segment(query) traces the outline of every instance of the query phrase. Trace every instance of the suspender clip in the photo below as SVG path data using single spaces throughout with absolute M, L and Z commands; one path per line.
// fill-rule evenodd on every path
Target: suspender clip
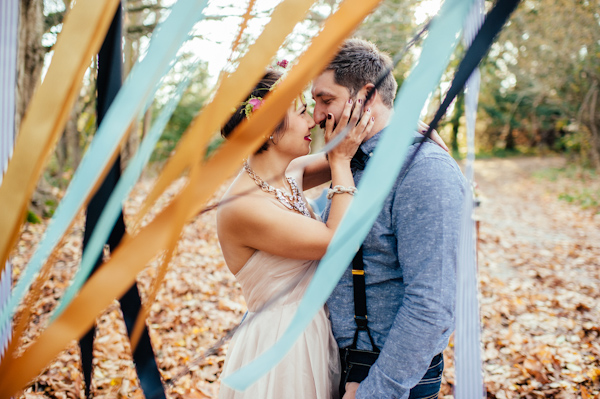
M 363 330 L 367 328 L 367 316 L 356 316 L 356 315 L 354 316 L 356 324 L 359 329 L 363 329 Z

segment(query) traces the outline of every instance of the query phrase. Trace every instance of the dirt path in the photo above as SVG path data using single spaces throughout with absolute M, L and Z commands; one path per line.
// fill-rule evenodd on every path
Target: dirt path
M 514 158 L 476 161 L 475 169 L 481 205 L 475 212 L 480 222 L 478 259 L 480 278 L 483 362 L 488 398 L 600 398 L 600 313 L 598 306 L 600 290 L 600 215 L 558 199 L 559 193 L 570 184 L 594 184 L 600 189 L 598 182 L 556 181 L 534 178 L 534 172 L 562 166 L 564 161 L 557 158 Z M 245 309 L 239 287 L 224 264 L 216 237 L 214 211 L 193 219 L 184 229 L 177 252 L 148 320 L 159 366 L 165 380 L 173 377 L 181 368 L 213 344 L 240 319 Z M 98 320 L 98 339 L 95 346 L 94 394 L 96 398 L 142 398 L 132 361 L 121 315 L 117 305 L 112 305 Z M 82 227 L 81 219 L 66 239 L 66 245 L 58 252 L 57 265 L 43 287 L 44 297 L 36 306 L 22 348 L 28 346 L 45 326 L 50 311 L 62 294 L 79 261 Z M 79 368 L 79 351 L 74 341 L 19 398 L 83 398 L 82 380 Z M 175 399 L 216 397 L 226 345 L 218 353 L 201 363 L 169 390 L 168 397 Z M 22 268 L 27 262 L 45 226 L 31 224 L 25 228 L 13 259 L 16 269 Z M 134 214 L 151 186 L 148 180 L 137 185 L 125 209 L 126 218 Z M 443 397 L 451 399 L 454 376 L 452 346 L 445 351 L 447 367 L 444 374 Z M 143 297 L 156 271 L 156 262 L 137 278 Z
M 557 158 L 513 158 L 475 161 L 475 176 L 481 204 L 476 213 L 480 226 L 478 263 L 480 272 L 482 333 L 485 379 L 489 398 L 554 398 L 599 398 L 600 354 L 598 335 L 600 328 L 600 313 L 597 306 L 600 293 L 600 215 L 559 200 L 560 183 L 534 177 L 537 172 L 563 166 L 564 160 Z M 445 376 L 450 385 L 453 380 L 451 366 Z M 451 392 L 447 385 L 444 393 Z

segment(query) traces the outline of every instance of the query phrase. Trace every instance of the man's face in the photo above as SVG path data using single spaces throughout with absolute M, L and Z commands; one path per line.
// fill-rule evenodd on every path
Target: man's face
M 317 77 L 313 82 L 311 93 L 315 103 L 313 115 L 314 121 L 324 129 L 328 113 L 332 113 L 336 125 L 340 119 L 345 105 L 350 98 L 350 91 L 345 87 L 335 83 L 334 74 L 333 70 L 328 70 Z

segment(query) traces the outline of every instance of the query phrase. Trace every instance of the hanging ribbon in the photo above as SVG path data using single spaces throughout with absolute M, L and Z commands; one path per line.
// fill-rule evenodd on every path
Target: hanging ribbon
M 107 217 L 100 220 L 89 245 L 89 253 L 84 252 L 80 270 L 76 275 L 72 284 L 66 291 L 54 314 L 54 319 L 62 312 L 79 290 L 89 275 L 93 261 L 99 254 L 117 216 L 122 202 L 141 173 L 153 147 L 150 141 L 141 154 L 133 161 L 131 171 L 120 179 L 124 182 L 119 184 L 114 193 L 115 198 L 107 206 Z M 185 154 L 193 158 L 189 163 L 198 162 L 198 158 L 203 151 L 198 149 L 205 147 L 213 130 L 210 125 L 211 120 L 217 126 L 222 123 L 224 118 L 230 115 L 231 111 L 221 103 L 227 98 L 221 94 L 225 91 L 238 94 L 234 87 L 239 88 L 242 80 L 246 83 L 251 76 L 238 73 L 226 81 L 214 99 L 191 125 L 197 129 L 204 129 L 201 131 L 188 129 L 184 137 L 194 136 L 195 142 L 184 146 L 180 144 L 177 148 L 190 149 Z M 266 27 L 260 41 L 249 52 L 245 58 L 254 63 L 259 62 L 267 65 L 272 55 L 264 51 L 265 44 L 270 44 L 268 50 L 275 52 L 278 47 L 263 39 L 271 34 L 277 34 L 277 40 L 280 36 L 282 40 L 294 27 L 283 26 L 272 23 Z M 273 12 L 272 20 L 283 20 L 284 16 L 293 15 L 298 11 L 298 1 L 290 0 L 282 4 Z M 216 111 L 223 118 L 220 122 L 214 119 Z M 254 69 L 257 67 L 246 61 L 245 67 Z M 311 2 L 305 2 L 303 6 L 307 12 Z M 258 72 L 256 79 L 261 76 L 263 72 Z M 163 119 L 165 124 L 169 119 Z M 172 102 L 172 107 L 177 104 Z M 156 140 L 159 136 L 153 136 Z M 247 84 L 250 88 L 252 84 Z M 164 118 L 168 117 L 165 113 Z M 171 183 L 171 179 L 167 184 Z
M 110 213 L 108 206 L 115 207 L 113 201 L 117 202 L 119 197 L 126 198 L 141 174 L 151 155 L 161 134 L 167 125 L 177 105 L 191 81 L 191 74 L 188 74 L 179 84 L 174 95 L 170 99 L 163 109 L 145 138 L 144 139 L 134 159 L 131 160 L 129 165 L 115 191 L 126 190 L 126 193 L 119 195 L 115 195 L 115 199 L 111 198 L 105 212 Z M 158 292 L 162 282 L 165 278 L 168 266 L 166 259 L 163 259 L 156 276 L 153 281 L 150 289 L 147 294 L 145 303 L 140 313 L 137 318 L 133 329 L 130 338 L 132 350 L 136 348 L 144 328 L 145 328 L 145 321 Z M 195 65 L 192 65 L 191 70 L 196 70 Z M 101 218 L 105 218 L 104 214 Z
M 457 270 L 457 291 L 455 347 L 456 369 L 456 397 L 460 399 L 480 398 L 485 396 L 483 386 L 481 370 L 479 309 L 477 299 L 477 290 L 474 229 L 472 216 L 473 204 L 473 196 L 470 187 L 464 202 Z M 470 136 L 468 143 L 470 156 L 468 160 L 467 179 L 472 182 L 472 165 L 474 154 L 474 127 L 479 87 L 479 73 L 475 69 L 489 49 L 494 39 L 520 0 L 499 0 L 481 25 L 481 14 L 484 7 L 480 4 L 474 6 L 467 26 L 465 42 L 470 45 L 458 67 L 450 87 L 442 103 L 438 109 L 425 135 L 429 137 L 445 113 L 448 107 L 469 80 L 471 84 L 467 92 L 469 104 L 467 117 Z M 413 161 L 421 144 L 408 162 Z M 475 34 L 480 24 L 481 29 Z
M 230 64 L 232 62 L 234 54 L 238 47 L 240 43 L 244 33 L 247 27 L 249 19 L 251 18 L 251 13 L 257 0 L 249 0 L 248 6 L 246 12 L 243 17 L 242 23 L 240 24 L 240 28 L 231 48 L 230 56 L 228 58 L 227 64 Z
M 103 172 L 118 149 L 120 142 L 131 122 L 137 115 L 155 89 L 160 79 L 167 71 L 171 61 L 176 55 L 178 49 L 187 38 L 192 27 L 202 16 L 202 11 L 208 1 L 182 0 L 174 5 L 169 16 L 156 30 L 152 37 L 147 54 L 141 62 L 135 65 L 111 106 L 79 166 L 43 237 L 15 288 L 7 307 L 1 315 L 0 323 L 10 318 L 39 270 L 51 252 L 70 225 L 92 191 L 98 179 L 102 178 Z
M 122 85 L 123 68 L 122 41 L 122 6 L 117 8 L 113 21 L 98 55 L 97 96 L 96 106 L 97 110 L 97 124 L 101 125 L 110 106 Z M 152 396 L 165 399 L 165 395 L 148 332 L 144 329 L 143 345 L 132 351 L 133 360 L 144 396 Z M 83 251 L 86 251 L 92 233 L 121 175 L 121 159 L 119 155 L 107 175 L 87 206 L 83 244 Z M 82 367 L 84 376 L 86 397 L 90 397 L 92 380 L 93 347 L 96 330 L 93 326 L 79 341 Z M 119 300 L 120 306 L 127 331 L 130 334 L 136 316 L 141 306 L 141 301 L 136 283 L 134 283 L 126 294 Z M 116 248 L 125 232 L 125 225 L 122 211 L 120 208 L 116 220 L 112 223 L 109 236 L 103 241 L 109 246 L 110 252 Z M 94 263 L 94 268 L 99 267 L 102 262 L 102 256 L 98 255 Z
M 0 186 L 13 150 L 15 131 L 15 118 L 16 64 L 18 40 L 19 0 L 5 0 L 0 5 L 0 53 L 4 55 L 0 60 Z M 12 284 L 12 267 L 7 259 L 4 269 L 0 273 L 0 309 L 4 308 L 10 295 Z M 0 360 L 3 355 L 11 336 L 11 324 L 10 320 L 5 323 L 0 324 Z
M 72 106 L 79 93 L 83 76 L 89 66 L 92 56 L 97 53 L 111 21 L 119 0 L 78 0 L 71 9 L 65 19 L 62 30 L 54 47 L 54 55 L 44 80 L 33 96 L 21 125 L 14 152 L 0 189 L 0 238 L 0 266 L 2 270 L 10 252 L 17 242 L 21 225 L 24 221 L 29 201 L 44 167 L 71 113 Z M 4 317 L 0 324 L 5 323 L 8 317 Z
M 270 22 L 266 25 L 262 33 L 240 61 L 237 70 L 224 78 L 213 100 L 194 119 L 180 140 L 174 153 L 157 179 L 152 191 L 147 195 L 133 223 L 136 229 L 153 204 L 170 184 L 185 170 L 202 159 L 203 153 L 199 148 L 204 148 L 212 135 L 218 131 L 231 114 L 238 104 L 242 102 L 262 75 L 286 37 L 291 33 L 296 23 L 302 21 L 315 0 L 285 0 L 278 5 L 272 13 Z
M 18 36 L 19 4 L 19 0 L 4 0 L 0 5 L 0 53 L 3 54 L 0 64 L 0 186 L 2 183 L 3 175 L 7 168 L 13 150 L 15 131 L 15 102 L 17 59 Z
M 463 90 L 466 82 L 489 49 L 496 36 L 502 28 L 508 18 L 519 2 L 519 0 L 499 0 L 486 18 L 481 28 L 476 35 L 458 67 L 450 87 L 442 103 L 438 109 L 424 136 L 429 138 L 450 105 L 459 92 Z M 412 163 L 418 151 L 413 153 L 409 163 Z M 420 149 L 425 142 L 424 140 L 418 147 Z
M 189 183 L 171 203 L 134 237 L 126 236 L 111 257 L 89 280 L 68 308 L 39 337 L 18 359 L 12 359 L 5 373 L 0 376 L 0 395 L 8 396 L 23 386 L 32 378 L 73 339 L 80 337 L 93 323 L 96 316 L 110 304 L 113 298 L 121 296 L 135 280 L 136 276 L 157 253 L 166 249 L 173 234 L 181 233 L 172 227 L 179 226 L 198 212 L 223 181 L 239 170 L 244 158 L 253 153 L 265 141 L 264 132 L 272 130 L 287 111 L 288 105 L 327 64 L 340 44 L 375 6 L 379 1 L 350 0 L 346 2 L 326 23 L 320 35 L 315 38 L 311 46 L 277 89 L 273 91 L 253 117 L 239 126 L 228 141 L 203 165 L 197 164 L 192 168 Z M 271 21 L 283 28 L 292 16 L 280 15 L 277 21 L 273 16 Z M 236 104 L 224 102 L 220 105 L 229 110 Z M 231 87 L 232 98 L 239 88 Z
M 477 263 L 475 225 L 473 217 L 473 164 L 475 156 L 475 125 L 480 83 L 480 75 L 478 67 L 471 75 L 466 83 L 465 102 L 466 123 L 467 131 L 467 155 L 465 173 L 468 184 L 468 192 L 464 199 L 459 245 L 457 269 L 456 325 L 454 339 L 455 379 L 455 385 L 454 394 L 456 399 L 469 399 L 486 397 L 485 388 L 483 383 L 480 332 L 480 319 L 478 298 L 477 273 Z M 484 19 L 484 0 L 475 0 L 474 5 L 465 24 L 463 42 L 468 48 L 471 44 Z
M 101 125 L 105 115 L 118 92 L 122 84 L 122 4 L 120 4 L 115 14 L 97 58 L 98 68 L 96 83 L 97 91 L 96 106 L 97 124 Z M 96 192 L 90 200 L 85 213 L 85 223 L 82 246 L 85 253 L 92 232 L 107 199 L 121 175 L 121 159 L 119 154 Z M 85 396 L 90 398 L 92 379 L 93 345 L 96 330 L 93 326 L 79 341 L 82 370 L 85 386 Z M 110 236 L 104 241 L 111 250 L 116 247 L 125 231 L 125 226 L 122 212 L 120 212 L 117 222 L 110 232 Z M 95 268 L 102 264 L 102 256 L 97 256 L 94 263 Z
M 385 129 L 378 145 L 366 168 L 353 201 L 332 240 L 329 247 L 306 292 L 290 325 L 278 342 L 256 359 L 222 381 L 236 390 L 243 390 L 263 376 L 282 359 L 327 299 L 372 226 L 403 164 L 414 129 L 418 124 L 418 117 L 428 95 L 439 80 L 457 43 L 457 37 L 472 2 L 463 0 L 446 0 L 437 17 L 433 20 L 419 60 L 412 72 L 403 84 L 395 104 L 395 109 L 389 129 Z

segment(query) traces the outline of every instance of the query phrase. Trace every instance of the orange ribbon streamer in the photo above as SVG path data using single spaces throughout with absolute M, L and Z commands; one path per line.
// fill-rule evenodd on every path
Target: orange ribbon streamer
M 197 151 L 195 155 L 189 154 L 178 155 L 183 148 L 205 148 L 207 139 L 201 140 L 200 136 L 208 139 L 213 130 L 207 126 L 204 119 L 212 114 L 211 103 L 186 130 L 184 137 L 197 136 L 197 142 L 184 145 L 184 138 L 178 146 L 177 153 L 170 159 L 166 169 L 159 178 L 152 191 L 147 197 L 133 224 L 135 229 L 152 204 L 164 190 L 182 171 L 186 166 L 182 164 L 174 165 L 178 156 L 188 156 L 188 164 L 198 163 L 201 151 Z M 283 26 L 279 24 L 267 24 L 259 40 L 270 46 L 264 48 L 260 45 L 252 47 L 244 58 L 251 59 L 255 64 L 262 58 L 263 68 L 267 65 L 272 55 L 291 31 L 296 23 L 300 21 L 303 16 L 302 12 L 306 13 L 315 0 L 311 0 L 302 2 L 290 0 L 285 4 L 280 5 L 273 13 L 272 20 L 286 14 L 297 15 L 297 20 L 291 20 L 288 25 Z M 131 346 L 134 351 L 143 330 L 145 320 L 149 313 L 151 306 L 166 275 L 169 263 L 172 257 L 174 248 L 172 248 L 161 261 L 156 278 L 153 281 L 147 298 L 141 311 L 136 320 L 131 336 Z M 226 99 L 231 97 L 233 87 L 239 87 L 239 79 L 245 79 L 249 91 L 253 82 L 238 69 L 239 73 L 234 74 L 217 94 Z M 236 39 L 233 44 L 231 52 L 232 56 L 238 45 L 246 26 L 256 0 L 250 0 L 249 4 Z M 224 108 L 222 109 L 227 112 L 219 115 L 223 120 L 211 119 L 222 124 L 224 120 L 231 112 Z M 171 169 L 173 166 L 173 173 L 169 173 Z
M 62 30 L 54 47 L 53 59 L 43 82 L 34 95 L 22 123 L 15 147 L 14 154 L 0 188 L 0 264 L 1 273 L 12 249 L 18 240 L 21 225 L 24 221 L 30 199 L 45 165 L 69 117 L 75 100 L 79 94 L 83 76 L 90 64 L 93 55 L 98 52 L 120 0 L 78 0 L 66 16 Z
M 218 131 L 231 114 L 233 109 L 244 100 L 255 84 L 262 76 L 274 55 L 288 34 L 292 32 L 295 25 L 303 19 L 315 0 L 286 0 L 278 5 L 272 14 L 270 22 L 266 25 L 261 35 L 241 60 L 237 70 L 223 80 L 212 102 L 208 104 L 192 122 L 182 137 L 174 153 L 170 158 L 138 213 L 133 224 L 134 228 L 138 226 L 145 215 L 164 190 L 191 165 L 200 161 L 210 136 Z
M 334 15 L 327 20 L 323 29 L 277 89 L 267 98 L 261 108 L 239 126 L 228 141 L 205 164 L 194 163 L 186 186 L 161 213 L 134 237 L 125 236 L 110 260 L 98 269 L 71 304 L 56 321 L 49 326 L 21 357 L 12 361 L 7 372 L 0 375 L 0 396 L 10 396 L 33 378 L 71 341 L 80 337 L 92 326 L 97 315 L 109 305 L 114 298 L 122 296 L 135 280 L 136 276 L 158 252 L 172 249 L 174 235 L 179 235 L 185 222 L 198 213 L 220 184 L 240 169 L 244 158 L 252 154 L 265 141 L 267 133 L 272 131 L 287 111 L 289 105 L 297 95 L 330 61 L 339 45 L 382 0 L 346 0 Z M 231 109 L 232 102 L 221 104 L 226 109 Z M 192 147 L 193 152 L 198 153 L 202 147 Z M 284 20 L 275 22 L 285 24 Z

